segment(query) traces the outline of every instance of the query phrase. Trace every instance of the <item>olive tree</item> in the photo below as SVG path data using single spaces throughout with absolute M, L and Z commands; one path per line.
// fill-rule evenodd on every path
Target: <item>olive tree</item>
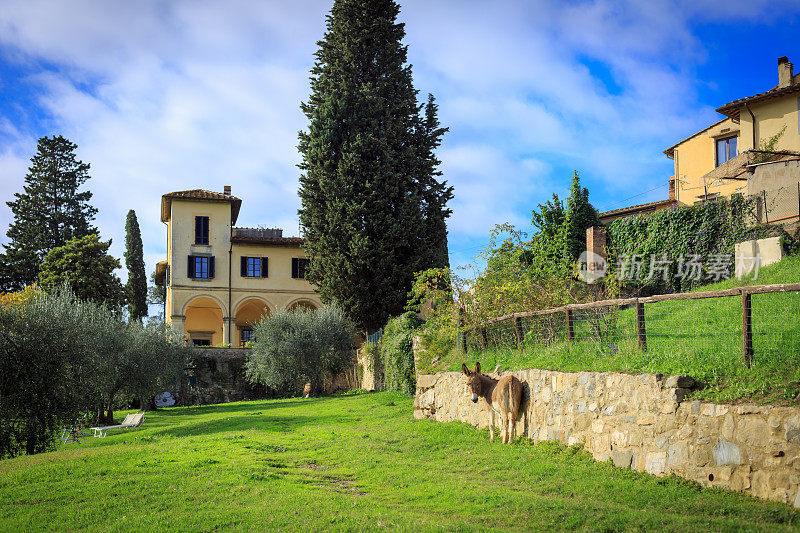
M 0 457 L 13 456 L 24 452 L 31 454 L 48 450 L 54 445 L 59 429 L 81 413 L 111 411 L 101 421 L 113 418 L 112 406 L 115 395 L 123 391 L 136 395 L 151 395 L 171 383 L 186 364 L 188 349 L 167 336 L 165 326 L 144 326 L 136 320 L 126 325 L 116 312 L 93 302 L 81 300 L 66 286 L 50 294 L 35 291 L 22 299 L 7 299 L 13 304 L 0 303 L 0 435 Z
M 245 365 L 247 378 L 253 382 L 262 384 L 284 394 L 300 391 L 306 382 L 310 382 L 314 391 L 319 392 L 324 378 L 331 379 L 345 371 L 354 360 L 352 345 L 356 328 L 339 306 L 329 306 L 316 310 L 280 311 L 271 316 L 265 317 L 255 325 L 253 346 Z

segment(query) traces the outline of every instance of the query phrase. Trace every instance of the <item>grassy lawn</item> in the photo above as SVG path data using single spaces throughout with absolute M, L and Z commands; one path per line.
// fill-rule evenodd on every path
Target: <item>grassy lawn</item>
M 567 371 L 611 371 L 689 374 L 706 384 L 706 389 L 694 393 L 695 397 L 721 402 L 750 401 L 800 405 L 800 293 L 752 295 L 752 322 L 754 353 L 751 369 L 744 366 L 742 356 L 742 298 L 733 297 L 683 301 L 668 301 L 644 305 L 648 344 L 646 353 L 639 350 L 636 332 L 635 309 L 629 308 L 615 312 L 613 327 L 602 341 L 593 340 L 587 319 L 578 320 L 574 325 L 577 342 L 570 343 L 565 340 L 566 333 L 562 325 L 555 342 L 548 344 L 531 342 L 522 350 L 506 347 L 492 348 L 484 352 L 472 352 L 466 358 L 471 361 L 480 360 L 484 368 L 493 368 L 498 364 L 507 369 L 538 368 Z M 800 255 L 761 269 L 757 280 L 728 280 L 704 286 L 696 291 L 720 290 L 744 285 L 800 282 Z M 459 369 L 465 356 L 455 353 L 435 364 L 423 360 L 422 366 L 424 372 Z M 514 343 L 511 322 L 488 331 L 489 336 L 509 345 Z
M 341 529 L 470 530 L 502 529 L 607 531 L 614 530 L 754 530 L 777 531 L 800 529 L 800 512 L 783 504 L 755 500 L 739 494 L 705 489 L 677 478 L 659 478 L 594 462 L 583 451 L 554 444 L 489 444 L 487 434 L 459 422 L 447 424 L 411 420 L 412 399 L 391 392 L 306 400 L 255 401 L 201 407 L 164 409 L 150 414 L 141 429 L 63 446 L 54 452 L 0 462 L 0 529 L 8 531 L 57 530 L 157 530 L 268 529 L 313 530 Z

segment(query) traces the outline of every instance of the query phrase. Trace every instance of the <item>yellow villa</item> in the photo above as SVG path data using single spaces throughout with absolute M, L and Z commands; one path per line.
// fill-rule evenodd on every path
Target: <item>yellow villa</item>
M 674 198 L 682 204 L 690 204 L 717 197 L 728 197 L 736 192 L 751 196 L 760 191 L 753 191 L 748 182 L 752 176 L 752 166 L 756 164 L 796 159 L 800 151 L 800 75 L 794 75 L 792 63 L 785 57 L 778 58 L 778 85 L 766 92 L 731 101 L 716 110 L 726 117 L 664 150 L 665 154 L 674 161 Z M 773 138 L 776 142 L 769 154 L 759 153 L 760 149 Z
M 198 346 L 230 345 L 234 347 L 242 346 L 253 337 L 252 325 L 263 317 L 281 309 L 316 308 L 322 305 L 314 286 L 305 279 L 307 260 L 301 246 L 305 240 L 299 237 L 282 237 L 282 229 L 268 229 L 235 227 L 242 201 L 232 195 L 230 186 L 225 186 L 223 193 L 198 189 L 164 194 L 161 201 L 161 220 L 167 224 L 167 260 L 157 263 L 156 284 L 166 287 L 165 320 L 185 336 L 190 344 Z

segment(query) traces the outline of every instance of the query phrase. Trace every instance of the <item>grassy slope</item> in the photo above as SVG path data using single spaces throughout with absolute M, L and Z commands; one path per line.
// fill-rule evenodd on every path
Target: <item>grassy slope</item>
M 558 530 L 797 530 L 800 526 L 800 512 L 782 504 L 755 500 L 739 494 L 707 489 L 676 478 L 658 478 L 592 461 L 585 452 L 551 443 L 506 445 L 488 443 L 487 434 L 462 423 L 443 424 L 410 420 L 411 398 L 389 393 L 306 400 L 263 401 L 163 410 L 150 414 L 141 430 L 63 446 L 59 451 L 0 462 L 0 530 L 142 530 L 281 529 L 302 530 L 391 528 L 413 530 L 449 529 L 470 530 L 503 529 Z
M 523 350 L 497 348 L 483 353 L 469 353 L 469 361 L 480 360 L 485 368 L 493 368 L 498 364 L 507 369 L 538 368 L 568 371 L 619 371 L 693 375 L 708 385 L 706 389 L 695 393 L 697 397 L 719 401 L 734 401 L 741 400 L 797 404 L 800 391 L 800 295 L 796 293 L 753 295 L 754 360 L 750 370 L 741 363 L 741 299 L 733 297 L 690 301 L 662 302 L 645 306 L 648 341 L 648 352 L 639 351 L 636 337 L 634 309 L 619 312 L 616 337 L 602 344 L 587 340 L 570 344 L 563 341 L 546 346 L 532 345 Z M 800 282 L 800 256 L 794 256 L 762 269 L 757 280 L 729 280 L 701 287 L 698 291 L 725 289 L 743 285 Z M 464 357 L 456 353 L 435 365 L 423 361 L 422 372 L 458 370 Z M 576 324 L 576 334 L 579 339 L 587 332 L 586 322 Z

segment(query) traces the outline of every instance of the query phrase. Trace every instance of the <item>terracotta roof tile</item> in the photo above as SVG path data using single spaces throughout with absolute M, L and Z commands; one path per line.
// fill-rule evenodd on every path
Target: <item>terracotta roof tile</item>
M 758 102 L 765 100 L 781 97 L 785 95 L 800 92 L 800 84 L 796 84 L 785 87 L 776 87 L 765 92 L 748 97 L 735 100 L 720 107 L 716 111 L 735 120 L 739 119 L 741 107 L 747 104 Z
M 647 212 L 654 210 L 659 207 L 667 207 L 673 205 L 677 205 L 677 201 L 675 200 L 666 199 L 642 204 L 635 205 L 617 209 L 599 213 L 600 219 L 616 215 L 628 213 L 632 215 L 642 211 Z
M 169 193 L 162 195 L 161 214 L 161 220 L 165 222 L 169 220 L 171 203 L 172 199 L 196 201 L 229 202 L 232 204 L 232 211 L 231 215 L 233 224 L 237 220 L 242 200 L 231 195 L 200 189 L 192 189 L 194 190 L 178 191 Z

